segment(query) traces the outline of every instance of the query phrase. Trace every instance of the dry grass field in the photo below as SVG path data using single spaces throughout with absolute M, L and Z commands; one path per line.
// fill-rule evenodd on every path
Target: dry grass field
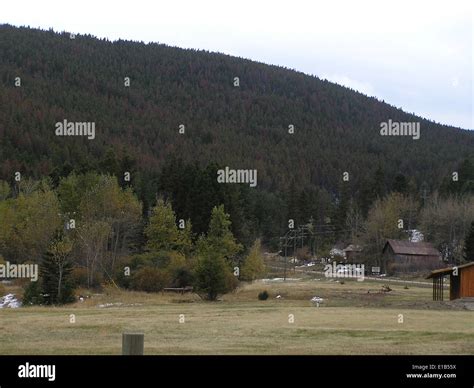
M 474 312 L 459 309 L 447 303 L 431 301 L 431 288 L 419 286 L 387 283 L 393 290 L 388 293 L 377 293 L 382 283 L 369 281 L 347 281 L 343 284 L 326 280 L 305 279 L 298 281 L 277 282 L 249 284 L 213 303 L 202 301 L 197 295 L 153 294 L 130 292 L 108 288 L 99 294 L 91 294 L 85 300 L 66 307 L 32 307 L 0 310 L 0 354 L 66 354 L 70 355 L 89 354 L 121 354 L 121 336 L 123 331 L 139 331 L 145 333 L 145 354 L 283 354 L 287 355 L 308 354 L 360 355 L 365 354 L 474 354 Z M 314 307 L 309 301 L 314 295 L 326 299 L 321 307 Z M 266 288 L 271 297 L 265 301 L 258 301 L 257 294 Z M 75 315 L 75 323 L 70 322 L 70 314 Z M 404 322 L 399 322 L 402 313 Z

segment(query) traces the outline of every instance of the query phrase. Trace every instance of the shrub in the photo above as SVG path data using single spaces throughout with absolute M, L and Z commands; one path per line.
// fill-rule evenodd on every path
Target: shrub
M 175 268 L 171 271 L 170 272 L 171 282 L 171 286 L 174 287 L 181 288 L 192 285 L 193 284 L 194 278 L 193 274 L 188 268 L 184 267 L 178 267 L 180 268 Z
M 265 289 L 264 291 L 259 293 L 258 295 L 258 299 L 262 301 L 267 300 L 269 296 L 268 292 Z
M 77 287 L 87 287 L 87 272 L 86 268 L 74 268 L 71 273 L 71 280 L 73 284 Z
M 131 269 L 136 269 L 146 267 L 164 268 L 168 265 L 170 261 L 173 256 L 174 252 L 168 251 L 154 251 L 133 255 L 130 261 L 130 265 L 129 265 Z
M 179 288 L 189 286 L 192 284 L 194 279 L 193 274 L 184 255 L 174 252 L 169 255 L 170 259 L 166 267 L 166 270 L 169 276 L 170 282 L 170 286 Z
M 115 272 L 114 280 L 118 286 L 125 289 L 129 289 L 131 286 L 131 276 L 133 272 L 131 268 L 130 264 L 125 261 L 124 261 L 118 265 L 117 266 Z M 127 276 L 125 273 L 125 267 L 128 267 L 130 270 L 130 272 Z
M 86 288 L 88 287 L 87 280 L 87 269 L 82 267 L 74 267 L 71 273 L 71 283 L 74 287 L 79 288 L 79 287 Z M 103 281 L 103 276 L 97 270 L 93 276 L 91 287 L 99 287 Z
M 25 288 L 23 296 L 23 302 L 22 300 L 23 305 L 40 305 L 44 304 L 44 300 L 42 292 L 42 286 L 40 281 L 39 280 L 34 282 L 29 282 Z
M 149 292 L 157 292 L 162 290 L 169 283 L 169 278 L 165 271 L 152 267 L 143 267 L 136 271 L 136 272 L 132 277 L 130 284 L 131 288 L 135 290 Z
M 121 270 L 116 271 L 116 274 L 114 278 L 115 279 L 115 283 L 121 288 L 125 289 L 129 289 L 131 286 L 131 276 L 126 276 L 123 269 Z

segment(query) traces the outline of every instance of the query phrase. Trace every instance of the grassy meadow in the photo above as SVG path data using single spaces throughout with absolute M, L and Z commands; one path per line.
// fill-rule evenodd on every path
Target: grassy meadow
M 391 354 L 474 354 L 474 312 L 459 309 L 446 302 L 431 302 L 431 288 L 418 285 L 393 284 L 387 281 L 393 291 L 378 294 L 381 284 L 373 281 L 346 281 L 342 284 L 324 279 L 302 279 L 288 282 L 259 282 L 245 285 L 217 302 L 204 302 L 196 294 L 152 294 L 124 291 L 110 287 L 97 294 L 83 292 L 85 300 L 66 307 L 30 307 L 0 310 L 0 354 L 30 354 L 81 355 L 121 354 L 121 332 L 137 331 L 145 333 L 145 354 L 166 354 L 231 355 L 252 354 L 279 355 L 326 354 L 330 355 Z M 309 301 L 314 296 L 324 297 L 324 302 L 318 309 Z M 266 289 L 271 297 L 265 301 L 259 301 L 256 294 Z M 71 314 L 74 314 L 75 322 L 71 324 Z

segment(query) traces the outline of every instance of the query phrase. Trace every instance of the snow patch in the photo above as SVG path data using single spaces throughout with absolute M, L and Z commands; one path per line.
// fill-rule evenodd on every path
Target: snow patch
M 407 231 L 409 235 L 409 241 L 412 242 L 423 242 L 424 240 L 424 236 L 422 232 L 416 229 L 412 229 Z
M 21 307 L 21 302 L 16 298 L 15 298 L 14 294 L 7 294 L 6 296 L 2 297 L 0 297 L 0 309 L 3 308 L 17 308 Z
M 284 278 L 270 278 L 272 279 L 267 278 L 266 279 L 262 279 L 260 280 L 264 283 L 275 282 L 284 282 L 285 280 Z M 286 278 L 286 282 L 287 281 L 291 282 L 292 281 L 301 281 L 301 279 L 299 278 Z
M 106 304 L 101 304 L 97 306 L 100 308 L 105 308 L 117 306 L 121 306 L 123 304 L 121 303 L 104 303 Z

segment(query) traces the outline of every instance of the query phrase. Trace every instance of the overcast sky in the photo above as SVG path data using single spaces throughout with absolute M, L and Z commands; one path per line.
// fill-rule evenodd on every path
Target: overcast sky
M 354 1 L 329 0 L 323 1 L 280 0 L 264 1 L 253 0 L 221 1 L 208 0 L 192 1 L 169 0 L 165 2 L 137 0 L 131 1 L 116 1 L 84 0 L 69 2 L 64 0 L 2 1 L 0 13 L 0 23 L 4 23 L 89 34 L 114 40 L 118 38 L 163 43 L 175 46 L 216 51 L 292 68 L 351 87 L 366 94 L 376 96 L 391 104 L 435 121 L 468 129 L 474 129 L 473 106 L 474 95 L 473 80 L 473 6 L 471 0 L 443 1 L 400 0 L 387 2 L 362 0 Z

